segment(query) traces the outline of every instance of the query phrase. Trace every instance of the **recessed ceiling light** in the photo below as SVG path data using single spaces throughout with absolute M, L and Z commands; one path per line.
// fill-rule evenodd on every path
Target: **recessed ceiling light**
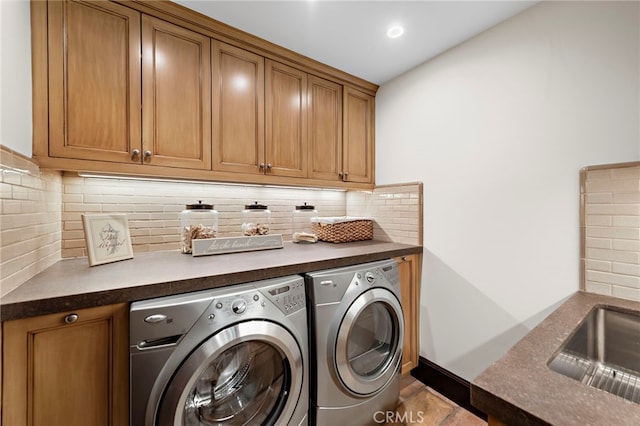
M 387 36 L 390 38 L 396 38 L 401 36 L 404 32 L 404 28 L 402 26 L 396 25 L 392 25 L 387 31 Z

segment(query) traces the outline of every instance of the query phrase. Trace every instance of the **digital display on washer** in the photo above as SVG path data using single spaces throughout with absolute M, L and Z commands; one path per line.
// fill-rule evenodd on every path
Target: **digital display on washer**
M 392 266 L 386 266 L 388 267 L 385 267 L 384 266 L 383 271 L 386 272 L 392 269 Z
M 269 290 L 269 293 L 273 296 L 275 296 L 289 291 L 290 289 L 290 287 L 288 286 L 284 286 L 279 288 Z

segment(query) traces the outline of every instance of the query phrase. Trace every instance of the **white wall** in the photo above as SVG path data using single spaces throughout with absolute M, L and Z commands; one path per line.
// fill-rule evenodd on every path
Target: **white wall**
M 376 183 L 419 181 L 424 182 L 424 256 L 420 330 L 420 355 L 471 381 L 579 287 L 579 169 L 586 165 L 640 160 L 640 33 L 639 2 L 543 2 L 382 86 L 376 98 Z
M 32 94 L 31 61 L 30 6 L 29 0 L 0 0 L 0 100 L 0 144 L 10 148 L 28 157 L 32 155 Z

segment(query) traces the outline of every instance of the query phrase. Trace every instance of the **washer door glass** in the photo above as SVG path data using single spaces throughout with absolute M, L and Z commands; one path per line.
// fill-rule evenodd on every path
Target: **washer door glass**
M 262 424 L 271 417 L 275 419 L 283 407 L 283 399 L 290 380 L 286 361 L 275 347 L 265 343 L 254 341 L 233 346 L 214 359 L 192 387 L 187 398 L 184 409 L 185 413 L 184 424 L 189 426 L 231 424 L 237 425 Z
M 399 302 L 393 293 L 383 288 L 374 288 L 357 297 L 345 314 L 338 330 L 335 349 L 335 358 L 338 375 L 345 386 L 355 394 L 368 395 L 376 392 L 385 387 L 397 373 L 402 357 L 402 344 L 404 337 L 404 328 L 402 310 Z
M 283 327 L 274 323 L 253 320 L 233 325 L 211 336 L 187 356 L 168 383 L 157 409 L 155 425 L 269 425 L 287 423 L 294 412 L 302 391 L 303 371 L 302 352 L 295 338 Z

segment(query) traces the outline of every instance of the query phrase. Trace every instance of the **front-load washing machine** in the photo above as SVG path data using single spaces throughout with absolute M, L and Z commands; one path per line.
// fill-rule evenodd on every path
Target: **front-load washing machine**
M 310 423 L 320 425 L 362 425 L 375 423 L 376 412 L 396 410 L 400 388 L 400 376 L 404 330 L 397 263 L 392 259 L 353 266 L 310 273 L 305 276 L 310 322 L 311 385 L 310 390 Z
M 298 275 L 136 302 L 130 308 L 130 426 L 201 425 L 306 425 L 308 408 L 308 345 L 304 279 Z

